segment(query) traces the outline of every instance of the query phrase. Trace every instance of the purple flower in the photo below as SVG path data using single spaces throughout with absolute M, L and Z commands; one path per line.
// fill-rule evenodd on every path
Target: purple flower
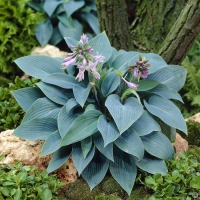
M 76 75 L 76 80 L 77 78 L 79 83 L 81 81 L 85 79 L 84 78 L 85 67 L 84 66 L 78 65 L 77 69 L 78 68 L 79 68 L 79 72 L 77 76 Z
M 95 68 L 93 71 L 92 69 L 92 72 L 94 76 L 96 79 L 100 79 L 100 75 L 96 70 Z
M 105 57 L 101 55 L 97 55 L 92 57 L 96 60 L 95 61 L 103 63 L 102 62 L 104 61 Z
M 140 72 L 140 77 L 143 78 L 147 78 L 148 74 L 148 69 L 144 70 Z
M 81 37 L 80 41 L 83 45 L 87 43 L 88 42 L 88 38 L 84 33 Z
M 76 58 L 73 58 L 67 61 L 64 61 L 65 59 L 63 61 L 63 65 L 62 63 L 63 69 L 65 69 L 71 65 L 74 65 L 76 62 Z
M 139 85 L 135 84 L 131 82 L 129 82 L 125 79 L 122 77 L 122 80 L 126 83 L 128 87 L 134 90 L 136 90 Z

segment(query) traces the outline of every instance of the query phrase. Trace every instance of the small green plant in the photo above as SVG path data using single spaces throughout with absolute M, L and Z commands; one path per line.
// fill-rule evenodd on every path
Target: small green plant
M 26 8 L 26 3 L 27 5 L 28 0 L 22 0 L 18 1 L 14 0 L 8 0 L 4 1 L 0 1 L 0 56 L 0 72 L 16 74 L 19 69 L 12 61 L 21 56 L 28 55 L 34 47 L 38 45 L 38 43 L 34 35 L 36 30 L 35 25 L 43 20 L 42 14 L 38 12 L 36 13 L 30 8 Z
M 15 162 L 13 165 L 9 164 L 0 164 L 0 200 L 10 199 L 17 200 L 40 200 L 38 199 L 45 200 L 51 200 L 53 196 L 53 195 L 57 195 L 62 186 L 66 185 L 65 184 L 60 182 L 55 176 L 56 175 L 51 175 L 49 176 L 46 170 L 41 173 L 34 167 L 32 166 L 24 166 L 19 162 Z M 0 157 L 0 162 L 4 157 L 2 154 Z
M 184 152 L 182 152 L 180 156 L 180 158 L 176 158 L 167 162 L 168 169 L 168 173 L 164 176 L 160 174 L 156 174 L 149 176 L 146 177 L 144 183 L 146 186 L 154 191 L 154 194 L 148 199 L 151 200 L 158 200 L 162 199 L 169 200 L 196 200 L 200 199 L 200 164 L 193 155 L 188 154 Z
M 32 0 L 27 3 L 30 7 L 42 13 L 46 13 L 46 21 L 37 25 L 37 31 L 35 35 L 39 43 L 43 46 L 48 43 L 54 45 L 56 45 L 63 40 L 63 37 L 72 37 L 78 40 L 83 32 L 92 37 L 91 34 L 99 34 L 100 30 L 96 11 L 95 0 L 78 0 L 80 1 L 72 0 L 50 0 L 52 1 L 46 0 Z
M 11 91 L 14 90 L 26 87 L 33 87 L 38 80 L 34 78 L 30 79 L 21 80 L 19 77 L 16 77 L 14 81 L 14 83 L 9 83 L 9 85 L 6 85 L 5 83 L 5 87 L 0 87 L 0 131 L 3 131 L 9 129 L 13 129 L 17 127 L 21 122 L 25 113 L 24 112 L 19 105 L 13 96 L 12 97 Z
M 182 101 L 181 97 L 178 92 L 184 84 L 187 70 L 180 66 L 170 66 L 158 55 L 151 53 L 127 52 L 123 50 L 118 51 L 110 45 L 107 35 L 104 32 L 89 40 L 84 33 L 79 41 L 69 37 L 64 38 L 72 52 L 67 54 L 65 60 L 46 56 L 27 56 L 19 58 L 14 61 L 23 71 L 33 77 L 41 79 L 34 87 L 11 91 L 15 98 L 26 113 L 20 125 L 14 130 L 14 135 L 28 140 L 45 140 L 41 153 L 41 157 L 53 153 L 54 154 L 46 171 L 51 172 L 64 164 L 71 155 L 78 173 L 87 181 L 91 190 L 102 181 L 108 170 L 121 187 L 130 195 L 135 182 L 138 168 L 153 174 L 157 173 L 166 174 L 168 169 L 164 161 L 174 158 L 174 149 L 171 143 L 175 137 L 177 128 L 187 134 L 187 128 L 183 117 L 180 111 L 170 99 Z

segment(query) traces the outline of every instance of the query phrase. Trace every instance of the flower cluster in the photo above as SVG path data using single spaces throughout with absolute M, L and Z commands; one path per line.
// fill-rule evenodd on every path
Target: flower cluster
M 70 66 L 73 65 L 77 64 L 77 68 L 79 69 L 79 72 L 76 78 L 79 82 L 80 81 L 84 80 L 84 74 L 86 70 L 89 71 L 91 71 L 93 75 L 96 79 L 100 79 L 100 75 L 97 70 L 97 67 L 98 63 L 102 63 L 103 62 L 105 57 L 101 55 L 93 55 L 91 54 L 95 51 L 94 50 L 91 46 L 88 45 L 88 39 L 86 35 L 84 34 L 83 34 L 79 42 L 78 46 L 75 46 L 69 45 L 69 47 L 72 51 L 72 53 L 68 53 L 66 58 L 63 61 L 63 65 L 62 63 L 63 69 L 65 69 Z
M 144 79 L 147 78 L 148 74 L 148 68 L 150 65 L 151 64 L 147 64 L 148 60 L 146 60 L 140 56 L 139 57 L 139 61 L 137 61 L 133 66 L 127 67 L 129 68 L 132 73 L 133 71 L 133 77 L 138 80 L 140 79 L 140 77 Z M 131 82 L 129 82 L 123 77 L 122 76 L 122 80 L 126 83 L 128 87 L 134 90 L 136 90 L 139 85 L 135 84 Z

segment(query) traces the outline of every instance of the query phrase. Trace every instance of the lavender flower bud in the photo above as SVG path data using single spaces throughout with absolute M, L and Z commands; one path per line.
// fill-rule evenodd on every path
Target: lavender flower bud
M 126 83 L 128 87 L 134 90 L 136 90 L 139 85 L 135 84 L 131 82 L 129 82 L 125 79 L 122 77 L 122 80 Z
M 81 37 L 80 41 L 83 45 L 87 43 L 88 41 L 88 39 L 86 35 L 84 33 Z

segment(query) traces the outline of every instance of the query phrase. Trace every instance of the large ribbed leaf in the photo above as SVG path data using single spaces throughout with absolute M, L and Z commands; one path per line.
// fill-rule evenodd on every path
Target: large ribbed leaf
M 46 12 L 47 13 L 50 18 L 51 16 L 54 12 L 58 5 L 62 3 L 62 1 L 44 1 L 44 3 L 43 7 Z
M 142 142 L 139 136 L 133 129 L 130 128 L 122 134 L 114 143 L 123 151 L 136 157 L 140 160 L 143 158 L 144 154 L 144 147 Z
M 73 88 L 73 90 L 74 96 L 77 102 L 83 107 L 85 103 L 86 99 L 87 100 L 91 87 L 90 83 L 88 83 L 88 85 L 86 87 L 81 84 L 76 84 Z
M 78 41 L 73 38 L 69 37 L 64 37 L 64 39 L 68 46 L 70 45 L 75 46 L 79 45 L 78 44 Z
M 11 92 L 20 106 L 21 106 L 24 111 L 27 111 L 29 108 L 37 99 L 45 96 L 41 91 L 39 88 L 33 87 L 26 87 L 28 88 L 24 88 L 12 91 Z
M 163 133 L 159 132 L 153 132 L 149 134 L 144 136 L 141 136 L 142 141 L 144 145 L 144 149 L 150 154 L 156 157 L 164 160 L 173 159 L 174 157 L 174 149 L 170 141 L 169 140 Z
M 161 83 L 166 85 L 170 88 L 176 91 L 179 91 L 183 86 L 185 82 L 186 76 L 186 69 L 180 66 L 174 65 L 170 65 L 166 67 L 165 67 L 154 73 L 149 75 L 147 78 L 147 79 L 154 80 L 161 82 Z
M 57 169 L 63 165 L 68 159 L 70 156 L 72 148 L 71 146 L 65 146 L 63 147 L 62 147 L 55 152 L 49 164 L 47 169 L 48 173 L 49 173 Z
M 115 162 L 110 161 L 110 166 L 109 168 L 111 173 L 113 177 L 128 194 L 130 195 L 132 189 L 135 182 L 135 180 L 137 173 L 137 168 L 134 161 L 133 156 L 126 153 L 125 153 L 117 148 L 114 148 L 114 158 Z
M 14 135 L 24 139 L 31 140 L 38 140 L 38 139 L 42 140 L 46 140 L 48 136 L 57 130 L 57 124 L 56 119 L 47 117 L 42 117 L 44 118 L 37 118 L 22 124 L 15 129 L 14 131 Z
M 108 95 L 114 91 L 119 86 L 120 82 L 120 76 L 115 72 L 111 72 L 110 75 L 109 73 L 107 77 L 106 75 L 106 78 L 102 81 L 101 88 L 102 93 L 104 97 Z
M 152 174 L 154 174 L 158 173 L 164 175 L 166 174 L 168 170 L 167 171 L 167 167 L 164 160 L 159 159 L 152 157 L 144 157 L 143 159 L 139 161 L 137 159 L 135 162 L 138 167 L 143 170 Z
M 120 134 L 124 132 L 126 130 L 142 115 L 143 111 L 143 106 L 140 104 L 139 104 L 137 99 L 133 97 L 131 97 L 125 100 L 126 101 L 122 103 L 119 96 L 115 94 L 111 94 L 106 100 L 105 105 L 108 109 L 114 120 L 120 132 Z
M 76 100 L 74 99 L 76 98 L 71 98 L 71 100 L 70 98 L 66 104 L 66 111 L 67 113 L 71 111 L 71 109 L 75 108 L 75 107 L 79 106 Z
M 90 136 L 86 138 L 81 141 L 81 146 L 84 157 L 85 159 L 92 146 L 92 137 Z
M 57 59 L 47 56 L 37 55 L 33 55 L 35 56 L 27 56 L 16 59 L 15 62 L 19 67 L 20 69 L 29 75 L 39 79 L 42 79 L 50 74 L 60 72 L 58 73 L 62 73 L 63 71 L 61 68 L 61 66 L 62 62 Z
M 73 162 L 77 170 L 79 175 L 82 173 L 82 172 L 92 159 L 94 155 L 95 151 L 95 147 L 93 146 L 88 153 L 86 157 L 87 158 L 84 158 L 80 142 L 73 144 L 72 154 Z
M 67 132 L 72 124 L 72 123 L 78 116 L 76 113 L 75 115 L 72 109 L 70 112 L 67 112 L 66 109 L 66 105 L 62 107 L 58 115 L 57 124 L 58 122 L 58 129 L 60 133 L 61 137 L 65 137 L 64 136 Z
M 83 6 L 85 2 L 83 1 L 65 1 L 67 2 L 63 4 L 63 6 L 66 12 L 68 17 L 70 17 L 72 14 Z
M 102 54 L 105 57 L 104 62 L 104 63 L 108 61 L 108 60 L 111 56 L 112 52 L 111 46 L 108 38 L 105 32 L 105 31 L 103 32 L 90 40 L 89 43 L 89 44 L 94 50 L 94 54 L 95 56 L 98 52 L 98 54 Z
M 74 79 L 76 78 L 74 76 L 62 73 L 55 73 L 51 74 L 47 76 L 43 79 L 42 80 L 43 82 L 58 86 L 62 88 L 68 89 L 72 89 L 77 83 L 78 85 L 78 81 Z
M 91 190 L 102 181 L 105 176 L 108 169 L 109 163 L 108 159 L 104 156 L 97 150 L 96 149 L 93 159 L 91 161 L 83 171 L 82 174 L 83 178 L 86 180 L 89 185 L 90 189 Z
M 60 111 L 61 107 L 57 104 L 56 104 L 47 98 L 45 96 L 44 98 L 40 98 L 34 102 L 28 110 L 25 116 L 22 121 L 22 123 L 24 123 L 35 118 L 48 117 L 52 118 L 56 118 L 57 119 L 58 112 Z
M 161 129 L 158 123 L 148 111 L 144 110 L 144 111 L 140 118 L 131 126 L 138 134 L 140 136 L 146 135 L 154 131 L 161 131 Z
M 99 118 L 97 126 L 103 138 L 104 142 L 104 147 L 110 143 L 116 140 L 120 135 L 119 130 L 118 131 L 117 127 L 113 121 L 107 121 L 106 117 L 105 115 L 101 115 Z
M 41 152 L 40 157 L 50 154 L 56 151 L 60 148 L 60 144 L 61 138 L 59 131 L 57 131 L 55 132 L 48 136 L 48 137 L 44 143 L 43 148 L 42 146 L 42 150 Z
M 89 111 L 84 113 L 80 116 L 76 118 L 72 124 L 69 129 L 66 133 L 61 142 L 61 146 L 63 146 L 71 144 L 82 140 L 88 137 L 97 131 L 97 123 L 98 119 L 101 114 L 101 112 L 97 110 L 91 110 Z
M 171 101 L 158 96 L 151 96 L 148 102 L 144 101 L 144 104 L 148 111 L 152 114 L 158 117 L 164 122 L 169 125 L 180 130 L 181 130 L 187 134 L 187 129 L 185 121 L 180 111 Z
M 150 92 L 158 95 L 165 98 L 169 99 L 173 99 L 178 100 L 183 103 L 183 101 L 179 93 L 176 91 L 172 89 L 167 87 L 166 85 L 161 84 L 159 85 L 154 88 L 148 91 Z
M 66 104 L 69 98 L 68 95 L 67 90 L 60 88 L 56 86 L 51 85 L 46 83 L 40 82 L 41 83 L 37 83 L 37 85 L 48 98 L 54 102 L 59 104 L 64 105 Z
M 102 137 L 100 133 L 101 132 L 98 132 L 93 135 L 94 141 L 94 143 L 98 150 L 105 156 L 110 160 L 114 162 L 113 153 L 113 143 L 108 144 L 105 148 L 104 146 L 104 142 Z

